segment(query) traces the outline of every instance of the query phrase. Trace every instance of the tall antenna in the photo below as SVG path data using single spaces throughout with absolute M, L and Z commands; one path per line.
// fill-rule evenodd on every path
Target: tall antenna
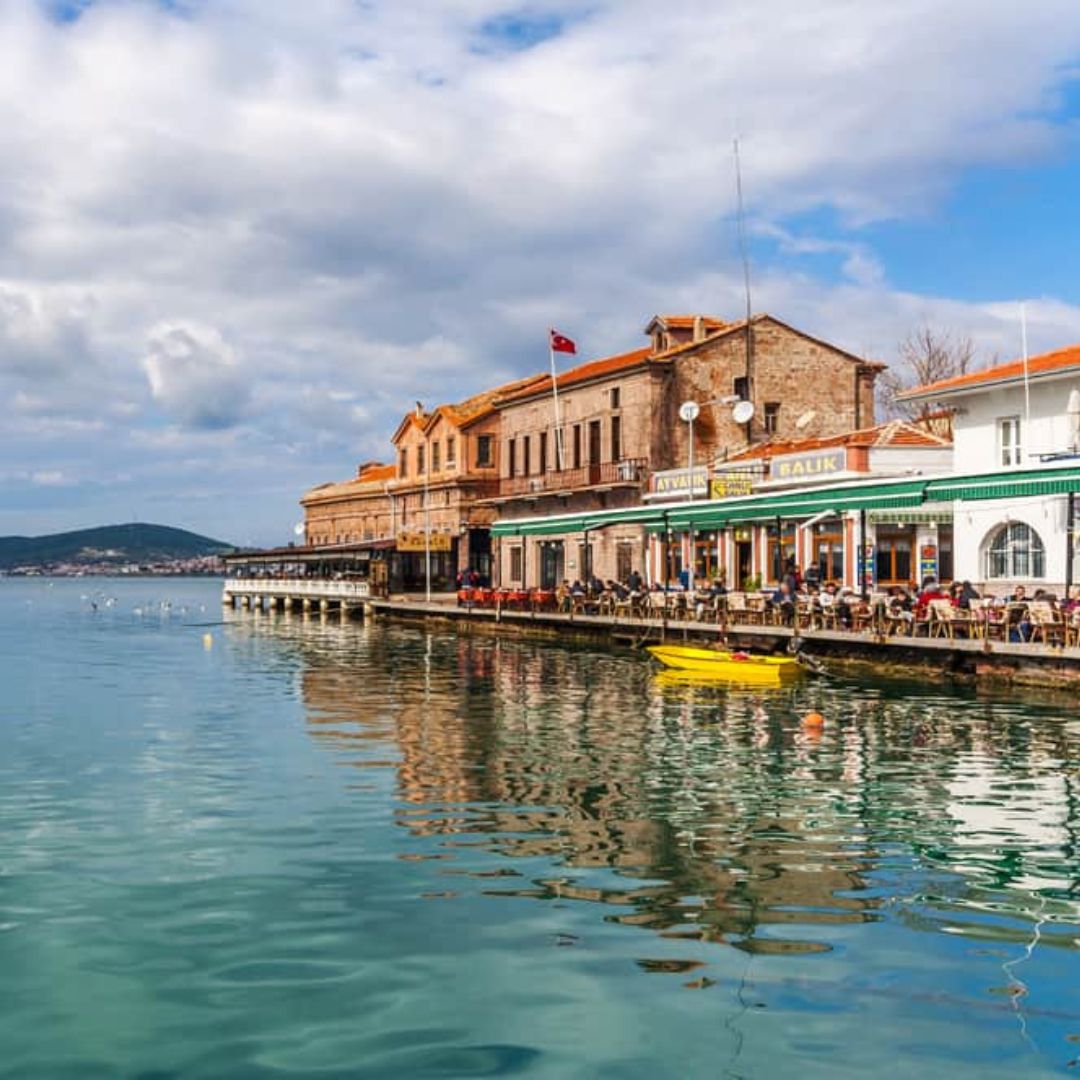
M 743 272 L 745 300 L 746 392 L 746 399 L 753 403 L 753 357 L 751 320 L 752 310 L 749 261 L 746 237 L 739 140 L 737 135 L 733 140 L 737 204 L 737 230 L 739 249 Z M 747 442 L 751 441 L 752 416 L 746 423 L 746 432 Z
M 1026 307 L 1025 302 L 1020 303 L 1020 312 L 1023 366 L 1024 392 L 1025 409 L 1024 428 L 1021 438 L 1021 447 L 1030 437 L 1030 399 L 1028 353 Z

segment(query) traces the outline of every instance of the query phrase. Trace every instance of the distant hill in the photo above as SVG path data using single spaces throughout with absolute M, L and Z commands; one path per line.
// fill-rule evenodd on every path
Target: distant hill
M 20 566 L 42 566 L 63 563 L 146 563 L 195 558 L 230 551 L 233 545 L 177 528 L 143 523 L 133 523 L 80 530 L 37 537 L 0 537 L 0 570 Z

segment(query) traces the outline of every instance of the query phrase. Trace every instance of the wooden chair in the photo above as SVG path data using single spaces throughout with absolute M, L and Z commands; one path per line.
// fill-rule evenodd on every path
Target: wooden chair
M 911 612 L 905 610 L 901 607 L 885 605 L 883 617 L 883 631 L 886 636 L 912 636 L 914 629 L 914 618 Z
M 728 594 L 725 599 L 725 608 L 727 621 L 731 623 L 749 623 L 746 595 L 742 592 L 733 592 Z
M 1032 601 L 1028 606 L 1029 619 L 1032 627 L 1030 641 L 1042 640 L 1043 644 L 1051 646 L 1061 646 L 1065 644 L 1066 638 L 1066 627 L 1065 622 L 1058 611 L 1048 602 L 1040 601 Z
M 1080 647 L 1080 608 L 1076 608 L 1066 622 L 1066 647 Z
M 811 630 L 815 629 L 818 621 L 818 614 L 814 598 L 809 596 L 796 596 L 795 629 L 806 629 Z
M 929 637 L 936 637 L 946 636 L 950 639 L 956 637 L 956 630 L 967 621 L 961 614 L 959 610 L 953 607 L 951 601 L 944 599 L 936 599 L 929 602 Z

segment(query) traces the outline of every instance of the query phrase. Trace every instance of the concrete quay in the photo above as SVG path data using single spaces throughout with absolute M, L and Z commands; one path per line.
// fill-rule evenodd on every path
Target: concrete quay
M 429 603 L 421 593 L 372 598 L 367 582 L 296 579 L 230 579 L 224 584 L 223 603 L 228 607 L 255 612 L 302 611 L 352 618 L 407 620 L 453 627 L 459 632 L 483 631 L 534 635 L 556 640 L 635 647 L 664 642 L 724 643 L 732 647 L 779 653 L 797 645 L 806 653 L 840 666 L 851 665 L 968 681 L 1055 688 L 1080 686 L 1080 649 L 974 638 L 888 636 L 875 629 L 854 631 L 733 623 L 666 618 L 515 610 L 457 606 L 454 594 L 436 594 Z

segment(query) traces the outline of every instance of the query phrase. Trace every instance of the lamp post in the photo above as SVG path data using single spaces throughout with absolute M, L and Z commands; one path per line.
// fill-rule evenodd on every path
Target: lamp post
M 429 463 L 427 453 L 425 453 L 424 470 L 424 522 L 425 544 L 425 595 L 427 604 L 431 604 L 431 557 L 430 534 L 430 511 L 429 488 Z
M 687 483 L 688 501 L 692 502 L 694 497 L 694 422 L 700 414 L 700 406 L 696 401 L 688 400 L 681 404 L 679 410 L 679 418 L 688 424 L 688 474 Z M 691 523 L 689 530 L 689 556 L 687 572 L 687 592 L 693 594 L 695 567 L 695 557 L 693 527 Z

